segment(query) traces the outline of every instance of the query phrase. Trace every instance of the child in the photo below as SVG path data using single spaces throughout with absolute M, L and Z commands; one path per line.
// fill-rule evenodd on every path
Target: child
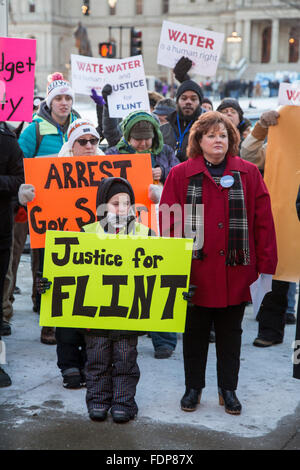
M 115 423 L 127 422 L 135 417 L 138 411 L 138 407 L 135 400 L 136 387 L 140 377 L 140 373 L 137 361 L 137 348 L 138 336 L 145 333 L 133 331 L 99 330 L 86 330 L 85 338 L 87 361 L 85 367 L 85 373 L 87 390 L 86 399 L 90 419 L 101 421 L 105 420 L 109 409 Z M 84 226 L 83 231 L 91 233 L 120 233 L 132 235 L 151 235 L 151 230 L 147 227 L 136 222 L 134 210 L 135 197 L 130 183 L 126 179 L 109 177 L 102 180 L 98 188 L 97 201 L 97 212 L 101 205 L 103 215 L 98 216 L 98 222 Z

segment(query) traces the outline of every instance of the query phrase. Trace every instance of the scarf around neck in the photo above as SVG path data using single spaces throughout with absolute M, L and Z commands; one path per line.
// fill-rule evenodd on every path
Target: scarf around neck
M 234 180 L 234 184 L 228 189 L 229 219 L 229 225 L 228 244 L 225 263 L 229 266 L 246 265 L 250 264 L 249 236 L 248 231 L 247 211 L 245 205 L 243 188 L 239 171 L 232 171 Z M 200 173 L 190 178 L 187 193 L 186 203 L 190 209 L 185 219 L 185 233 L 201 233 L 200 230 L 204 231 L 204 223 L 203 214 L 197 210 L 197 205 L 202 204 L 203 196 L 203 173 Z M 203 260 L 207 256 L 205 253 L 205 243 L 202 249 L 193 249 L 193 259 Z M 213 177 L 217 185 L 220 181 L 220 177 Z M 210 211 L 208 206 L 207 211 Z

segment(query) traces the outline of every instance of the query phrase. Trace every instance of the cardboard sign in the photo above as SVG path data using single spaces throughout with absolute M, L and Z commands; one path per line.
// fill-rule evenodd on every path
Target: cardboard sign
M 82 226 L 96 221 L 96 197 L 99 182 L 106 177 L 123 177 L 131 183 L 135 195 L 136 209 L 142 223 L 149 226 L 154 223 L 150 216 L 156 209 L 151 210 L 153 205 L 148 198 L 148 187 L 153 181 L 152 177 L 151 158 L 149 154 L 128 154 L 124 155 L 113 155 L 82 157 L 61 157 L 24 159 L 25 182 L 34 185 L 36 196 L 32 202 L 27 204 L 31 246 L 31 248 L 41 248 L 45 246 L 45 238 L 46 230 L 79 231 Z M 156 232 L 156 227 L 152 227 Z
M 187 57 L 193 61 L 191 72 L 206 76 L 215 76 L 223 44 L 224 38 L 224 34 L 206 30 L 194 28 L 189 26 L 173 23 L 165 20 L 163 23 L 158 51 L 157 63 L 173 69 L 179 59 L 183 56 Z
M 108 97 L 109 117 L 126 117 L 130 112 L 141 110 L 150 112 L 149 101 L 142 55 L 121 59 L 97 59 L 90 57 L 75 55 L 71 55 L 72 75 L 72 86 L 76 93 L 91 95 L 91 89 L 94 88 L 100 95 L 104 85 L 108 83 L 112 86 L 113 90 L 112 94 Z
M 24 39 L 1 37 L 0 40 L 0 121 L 25 121 L 32 122 L 33 106 L 34 82 L 36 47 L 36 39 Z
M 182 293 L 188 291 L 192 252 L 186 247 L 187 239 L 145 238 L 107 235 L 102 238 L 95 234 L 85 233 L 64 233 L 47 231 L 43 274 L 52 284 L 50 290 L 42 295 L 40 325 L 45 326 L 146 331 L 184 332 L 187 302 L 182 298 Z
M 297 216 L 296 207 L 296 201 L 300 180 L 300 149 L 299 145 L 300 125 L 300 108 L 293 106 L 285 106 L 279 110 L 280 117 L 276 126 L 270 126 L 268 132 L 268 139 L 264 178 L 270 194 L 273 214 L 276 232 L 278 255 L 278 264 L 274 279 L 293 282 L 299 282 L 300 276 L 300 224 Z
M 279 88 L 278 101 L 279 105 L 285 105 L 300 106 L 300 86 L 298 85 L 294 85 L 290 83 L 281 83 Z

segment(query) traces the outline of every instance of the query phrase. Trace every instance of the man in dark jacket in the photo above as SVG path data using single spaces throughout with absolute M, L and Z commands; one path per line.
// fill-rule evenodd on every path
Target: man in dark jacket
M 163 137 L 165 145 L 166 144 L 173 148 L 178 159 L 182 162 L 187 159 L 186 152 L 190 129 L 193 124 L 204 111 L 201 107 L 203 96 L 202 89 L 195 81 L 187 79 L 178 88 L 176 95 L 176 99 L 177 109 L 168 116 L 168 123 L 164 124 L 160 127 Z
M 10 248 L 12 240 L 13 214 L 12 209 L 12 198 L 17 195 L 19 187 L 24 182 L 23 159 L 23 153 L 18 144 L 15 134 L 11 132 L 5 123 L 1 123 L 0 128 L 0 218 L 1 222 L 0 229 L 0 335 L 1 333 L 3 315 L 2 302 L 5 276 L 8 268 L 10 255 Z M 0 387 L 11 386 L 11 379 L 0 366 Z M 3 345 L 1 341 L 1 352 Z

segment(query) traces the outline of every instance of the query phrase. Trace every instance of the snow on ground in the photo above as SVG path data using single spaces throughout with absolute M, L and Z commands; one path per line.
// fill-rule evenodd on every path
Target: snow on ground
M 210 345 L 207 367 L 206 384 L 200 405 L 194 413 L 182 412 L 178 404 L 184 392 L 184 379 L 182 353 L 182 338 L 179 334 L 178 346 L 172 357 L 164 360 L 158 360 L 153 357 L 152 341 L 146 336 L 140 337 L 138 362 L 141 370 L 141 378 L 138 385 L 136 398 L 139 408 L 138 419 L 161 423 L 191 425 L 198 429 L 214 430 L 242 437 L 253 437 L 262 436 L 275 429 L 279 421 L 288 415 L 292 415 L 300 402 L 299 381 L 292 378 L 292 345 L 295 335 L 295 325 L 286 326 L 284 343 L 271 348 L 263 349 L 253 347 L 252 343 L 257 333 L 257 325 L 251 305 L 246 310 L 243 326 L 243 339 L 240 376 L 237 394 L 243 406 L 243 410 L 240 416 L 229 416 L 218 403 L 216 375 L 215 344 Z M 70 412 L 88 418 L 85 402 L 85 389 L 77 390 L 67 390 L 62 387 L 62 380 L 56 364 L 56 347 L 40 344 L 40 328 L 38 324 L 38 315 L 32 312 L 31 297 L 31 276 L 29 255 L 23 255 L 20 266 L 17 283 L 22 291 L 22 295 L 16 296 L 14 317 L 12 323 L 12 336 L 4 337 L 7 354 L 7 363 L 4 367 L 12 377 L 13 385 L 0 391 L 0 406 L 18 406 L 22 418 L 15 422 L 15 427 L 23 424 L 26 420 L 52 405 L 62 413 Z

